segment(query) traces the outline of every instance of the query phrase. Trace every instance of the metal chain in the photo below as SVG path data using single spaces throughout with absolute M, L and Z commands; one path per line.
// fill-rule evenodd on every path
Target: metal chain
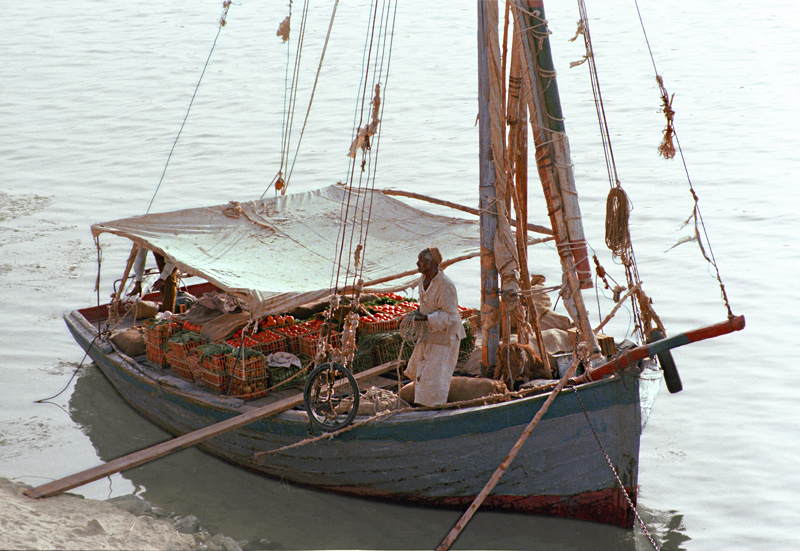
M 626 500 L 633 511 L 636 519 L 639 523 L 644 534 L 645 534 L 656 551 L 662 551 L 648 530 L 645 524 L 641 518 L 635 505 L 628 494 L 622 482 L 613 466 L 612 461 L 603 446 L 597 433 L 592 424 L 587 411 L 577 391 L 577 387 L 571 387 L 574 393 L 586 418 L 588 425 L 616 480 Z

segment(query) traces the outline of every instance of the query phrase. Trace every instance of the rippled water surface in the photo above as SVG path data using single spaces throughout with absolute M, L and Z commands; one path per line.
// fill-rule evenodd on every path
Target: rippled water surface
M 792 353 L 798 319 L 798 147 L 798 7 L 787 0 L 760 2 L 639 2 L 656 65 L 673 97 L 678 134 L 686 162 L 660 160 L 655 153 L 664 125 L 651 61 L 633 1 L 611 0 L 587 5 L 617 168 L 633 205 L 631 229 L 643 284 L 669 331 L 676 333 L 726 319 L 716 276 L 693 243 L 669 249 L 690 231 L 681 226 L 693 209 L 686 172 L 700 197 L 702 214 L 734 313 L 747 315 L 746 331 L 674 351 L 685 391 L 660 395 L 642 441 L 639 512 L 664 550 L 787 549 L 797 542 L 800 436 L 796 420 L 800 399 Z M 90 363 L 70 380 L 83 355 L 60 319 L 68 310 L 93 304 L 98 257 L 89 229 L 92 223 L 146 212 L 216 36 L 221 6 L 217 1 L 154 3 L 43 1 L 5 17 L 0 38 L 0 302 L 2 306 L 0 382 L 0 475 L 36 484 L 73 473 L 167 437 L 127 407 Z M 435 548 L 460 514 L 351 499 L 296 488 L 231 467 L 193 449 L 83 487 L 84 495 L 99 498 L 137 491 L 155 504 L 182 515 L 196 514 L 204 525 L 238 539 L 268 539 L 283 548 Z M 287 48 L 274 35 L 289 3 L 243 1 L 232 6 L 151 210 L 155 212 L 259 197 L 279 168 Z M 476 8 L 472 3 L 414 1 L 399 5 L 382 126 L 378 187 L 400 187 L 470 205 L 477 204 Z M 341 2 L 292 181 L 294 192 L 344 180 L 367 23 L 366 4 Z M 604 207 L 608 184 L 586 66 L 568 67 L 583 55 L 581 42 L 570 42 L 578 16 L 574 2 L 547 3 L 559 83 L 588 238 L 604 265 L 617 280 L 624 279 L 604 248 Z M 577 549 L 648 549 L 641 532 L 571 521 L 479 512 L 455 545 L 462 548 Z M 309 20 L 298 114 L 306 107 L 331 9 L 330 3 L 314 3 Z M 126 243 L 103 237 L 100 295 L 104 301 L 128 253 Z M 463 304 L 478 305 L 478 264 L 450 268 Z M 531 248 L 532 269 L 558 281 L 556 258 L 551 247 Z M 624 311 L 613 329 L 619 341 L 630 327 Z M 610 301 L 588 294 L 589 307 L 609 311 Z M 48 404 L 33 403 L 68 386 Z M 546 223 L 542 210 L 531 221 Z

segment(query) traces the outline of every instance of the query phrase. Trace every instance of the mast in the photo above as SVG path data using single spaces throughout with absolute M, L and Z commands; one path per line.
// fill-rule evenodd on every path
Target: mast
M 501 122 L 494 119 L 499 115 L 490 109 L 491 86 L 489 73 L 492 64 L 491 53 L 491 37 L 497 35 L 497 4 L 495 0 L 482 1 L 478 0 L 478 34 L 479 142 L 480 173 L 479 194 L 481 259 L 481 293 L 482 375 L 489 375 L 490 368 L 496 364 L 500 333 L 500 310 L 498 272 L 495 261 L 494 243 L 498 224 L 498 205 L 495 182 L 497 176 L 492 149 L 492 125 Z
M 532 131 L 536 147 L 536 161 L 556 240 L 564 281 L 562 292 L 565 306 L 578 327 L 589 353 L 594 356 L 600 352 L 590 322 L 580 289 L 592 287 L 591 274 L 571 160 L 549 42 L 549 31 L 545 17 L 543 0 L 525 0 L 512 5 L 516 30 L 522 40 L 526 68 L 523 72 L 523 89 L 528 93 L 522 94 L 528 99 Z

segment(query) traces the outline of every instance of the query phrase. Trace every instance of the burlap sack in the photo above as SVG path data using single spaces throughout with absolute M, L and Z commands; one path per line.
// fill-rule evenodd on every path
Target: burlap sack
M 146 352 L 146 344 L 142 328 L 130 328 L 132 329 L 120 330 L 112 332 L 110 339 L 121 352 L 131 357 L 143 356 Z
M 223 341 L 228 338 L 239 329 L 247 325 L 251 315 L 247 312 L 237 313 L 223 314 L 203 324 L 200 333 L 207 343 Z
M 131 312 L 134 317 L 134 322 L 137 320 L 141 320 L 153 318 L 159 313 L 159 304 L 152 301 L 139 300 L 126 303 L 125 306 L 126 311 Z
M 456 376 L 451 379 L 447 402 L 450 403 L 476 399 L 498 394 L 504 394 L 508 392 L 505 384 L 500 381 L 487 378 L 469 377 L 462 377 Z M 401 399 L 409 403 L 414 403 L 414 381 L 403 386 L 400 390 L 399 395 Z

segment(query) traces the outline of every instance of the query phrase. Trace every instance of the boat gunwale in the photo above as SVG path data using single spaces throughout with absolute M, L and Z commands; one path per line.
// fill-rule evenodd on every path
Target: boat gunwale
M 234 396 L 217 395 L 179 377 L 166 369 L 163 374 L 148 368 L 133 358 L 123 353 L 107 341 L 112 350 L 108 351 L 94 345 L 88 354 L 97 362 L 95 355 L 101 355 L 106 363 L 112 364 L 127 375 L 135 378 L 142 384 L 150 386 L 172 395 L 174 399 L 186 401 L 197 408 L 214 410 L 223 416 L 235 416 L 260 407 Z M 465 416 L 473 416 L 477 413 L 489 413 L 500 416 L 506 408 L 529 408 L 532 414 L 539 409 L 550 393 L 545 391 L 540 393 L 484 404 L 461 406 L 448 404 L 440 408 L 421 408 L 410 411 L 403 411 L 375 420 L 384 427 L 409 423 L 426 423 L 434 420 L 458 423 Z M 64 319 L 72 332 L 79 331 L 82 339 L 88 345 L 98 330 L 83 314 L 81 309 L 65 314 Z M 308 417 L 302 405 L 272 416 L 286 422 L 308 424 Z M 589 390 L 616 383 L 625 375 L 618 373 L 610 377 L 578 385 L 579 390 Z M 560 395 L 575 394 L 571 386 L 561 390 Z M 592 399 L 584 402 L 588 412 L 594 410 Z M 183 390 L 183 385 L 192 385 L 191 391 Z M 359 415 L 356 420 L 365 420 L 369 416 Z M 468 430 L 475 431 L 474 425 Z M 86 349 L 82 341 L 81 346 Z

